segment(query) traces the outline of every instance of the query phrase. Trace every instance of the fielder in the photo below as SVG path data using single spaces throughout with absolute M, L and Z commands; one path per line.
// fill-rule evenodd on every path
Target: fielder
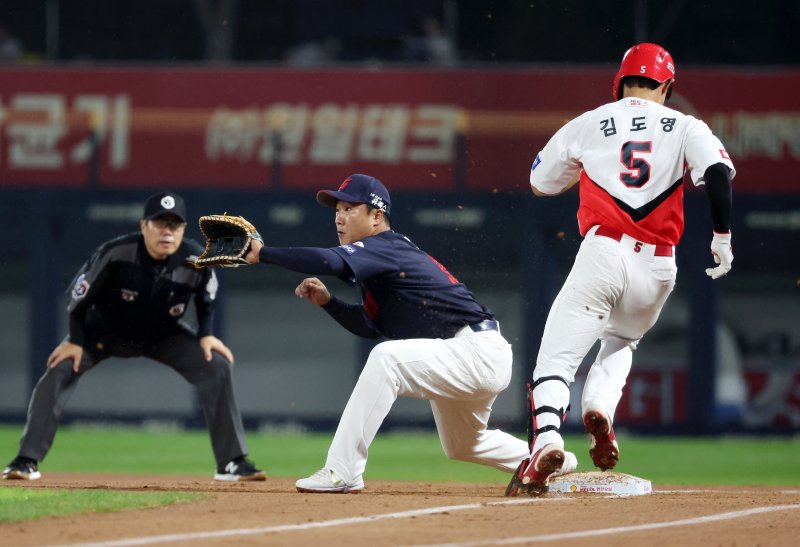
M 342 493 L 362 491 L 369 446 L 398 396 L 429 400 L 444 452 L 449 458 L 484 464 L 512 473 L 520 460 L 529 455 L 528 443 L 504 432 L 486 429 L 494 400 L 509 383 L 512 370 L 512 352 L 493 313 L 478 302 L 464 284 L 459 282 L 444 266 L 390 227 L 390 193 L 377 178 L 356 173 L 345 180 L 337 190 L 322 190 L 317 195 L 318 203 L 335 209 L 335 225 L 340 245 L 329 249 L 267 247 L 255 238 L 245 258 L 250 263 L 274 264 L 302 273 L 335 276 L 349 284 L 360 286 L 363 299 L 358 305 L 348 304 L 332 296 L 324 284 L 316 277 L 304 279 L 295 290 L 297 296 L 321 307 L 348 331 L 366 338 L 390 338 L 373 348 L 341 417 L 323 468 L 309 477 L 296 481 L 297 491 L 313 493 Z M 566 451 L 560 472 L 574 471 L 578 460 Z
M 535 496 L 547 491 L 549 478 L 562 469 L 566 454 L 560 431 L 569 401 L 569 390 L 581 361 L 599 338 L 602 346 L 589 371 L 582 395 L 582 419 L 590 438 L 590 455 L 594 464 L 602 470 L 613 469 L 620 458 L 612 423 L 632 361 L 632 353 L 645 333 L 653 326 L 676 281 L 674 250 L 684 228 L 683 197 L 683 176 L 688 175 L 696 186 L 704 185 L 710 204 L 713 231 L 710 249 L 718 266 L 705 271 L 714 280 L 729 272 L 733 259 L 730 227 L 731 185 L 735 170 L 723 145 L 704 122 L 663 105 L 670 96 L 675 82 L 675 66 L 671 55 L 659 45 L 642 43 L 627 50 L 612 85 L 614 101 L 567 122 L 549 141 L 532 163 L 530 181 L 535 196 L 551 196 L 563 193 L 579 180 L 580 203 L 577 215 L 580 231 L 584 238 L 571 271 L 549 312 L 533 375 L 531 398 L 534 439 L 532 450 L 520 464 L 505 494 L 513 496 L 521 490 Z

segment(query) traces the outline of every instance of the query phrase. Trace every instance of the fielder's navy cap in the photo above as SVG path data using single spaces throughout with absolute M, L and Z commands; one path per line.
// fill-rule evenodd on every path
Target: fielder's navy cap
M 168 192 L 161 192 L 150 196 L 145 203 L 143 219 L 148 220 L 154 219 L 161 216 L 173 215 L 179 218 L 181 222 L 186 222 L 186 208 L 183 198 L 174 193 Z
M 334 208 L 339 200 L 351 203 L 364 203 L 381 210 L 388 216 L 390 215 L 391 203 L 389 192 L 383 183 L 375 177 L 362 174 L 353 174 L 343 181 L 337 190 L 320 190 L 316 195 L 316 199 L 321 205 Z

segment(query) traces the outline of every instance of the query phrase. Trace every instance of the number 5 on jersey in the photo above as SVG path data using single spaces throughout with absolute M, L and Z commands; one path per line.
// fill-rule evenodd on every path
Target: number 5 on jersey
M 641 187 L 649 181 L 650 177 L 650 164 L 640 156 L 644 154 L 648 154 L 652 153 L 652 142 L 646 142 L 628 141 L 622 145 L 620 156 L 620 161 L 629 171 L 620 173 L 620 179 L 622 183 L 629 187 Z

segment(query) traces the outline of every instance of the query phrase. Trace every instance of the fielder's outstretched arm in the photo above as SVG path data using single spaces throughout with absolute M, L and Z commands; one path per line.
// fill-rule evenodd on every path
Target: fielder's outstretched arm
M 350 269 L 345 262 L 337 253 L 330 249 L 311 247 L 270 247 L 264 246 L 259 251 L 259 259 L 261 263 L 277 265 L 301 273 L 316 275 L 333 275 L 339 277 L 350 273 Z

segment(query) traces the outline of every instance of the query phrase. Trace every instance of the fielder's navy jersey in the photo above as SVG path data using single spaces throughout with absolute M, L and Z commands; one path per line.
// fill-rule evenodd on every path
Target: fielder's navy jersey
M 451 338 L 460 328 L 494 318 L 492 312 L 476 301 L 474 295 L 436 260 L 413 244 L 407 237 L 390 230 L 354 243 L 333 248 L 344 260 L 352 272 L 352 277 L 344 281 L 361 287 L 364 312 L 387 337 L 393 339 L 428 338 Z

